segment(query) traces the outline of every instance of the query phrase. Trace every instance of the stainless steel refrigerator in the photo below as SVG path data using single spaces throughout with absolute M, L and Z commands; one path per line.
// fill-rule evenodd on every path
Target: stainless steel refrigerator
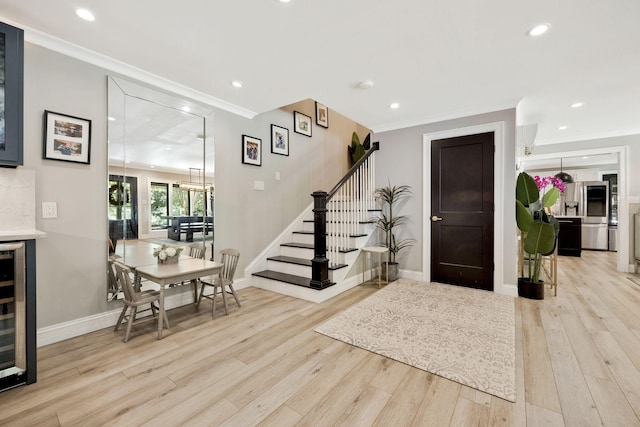
M 608 250 L 609 183 L 605 181 L 582 181 L 570 184 L 566 184 L 567 187 L 563 196 L 563 213 L 567 216 L 577 216 L 582 217 L 582 249 Z

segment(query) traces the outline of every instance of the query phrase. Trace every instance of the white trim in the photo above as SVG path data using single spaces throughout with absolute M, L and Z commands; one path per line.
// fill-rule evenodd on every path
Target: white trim
M 37 346 L 40 347 L 75 337 L 106 328 L 113 328 L 122 310 L 120 306 L 119 308 L 101 313 L 37 329 Z M 193 293 L 190 290 L 170 295 L 165 298 L 165 307 L 167 310 L 181 306 L 192 304 Z M 250 286 L 245 279 L 235 279 L 233 287 L 237 290 L 245 288 Z M 113 334 L 121 334 L 122 330 Z M 171 324 L 170 314 L 168 314 L 170 323 Z
M 494 122 L 480 125 L 425 134 L 423 136 L 423 211 L 422 215 L 423 221 L 423 246 L 422 251 L 424 255 L 422 261 L 423 281 L 431 282 L 431 228 L 427 225 L 431 210 L 431 144 L 433 140 L 490 132 L 494 132 L 494 201 L 495 205 L 494 214 L 494 292 L 511 295 L 513 290 L 504 283 L 504 247 L 503 243 L 505 231 L 504 214 L 505 210 L 504 183 L 504 122 Z
M 222 109 L 245 118 L 252 119 L 258 113 L 220 99 L 165 78 L 80 46 L 4 18 L 0 17 L 1 21 L 23 29 L 26 41 L 102 68 L 158 87 L 201 103 Z
M 567 137 L 536 140 L 536 145 L 540 146 L 564 143 L 570 142 L 583 141 L 598 139 L 613 138 L 640 134 L 640 127 L 635 129 L 619 130 L 613 130 L 604 132 L 592 133 L 584 135 L 575 135 Z
M 617 270 L 621 272 L 634 272 L 634 269 L 629 269 L 629 265 L 630 249 L 629 251 L 631 227 L 629 213 L 629 196 L 628 189 L 629 177 L 628 154 L 628 146 L 614 146 L 612 147 L 605 147 L 568 151 L 530 155 L 525 158 L 532 160 L 538 160 L 555 159 L 565 157 L 574 157 L 589 156 L 614 153 L 618 154 L 618 190 L 619 194 L 618 217 L 618 240 L 617 263 Z
M 424 117 L 417 119 L 381 125 L 378 126 L 374 125 L 370 127 L 373 133 L 379 133 L 419 126 L 432 123 L 437 123 L 450 120 L 477 115 L 491 113 L 504 110 L 516 108 L 519 101 L 517 102 L 502 102 L 475 108 L 469 108 L 452 112 L 436 115 Z

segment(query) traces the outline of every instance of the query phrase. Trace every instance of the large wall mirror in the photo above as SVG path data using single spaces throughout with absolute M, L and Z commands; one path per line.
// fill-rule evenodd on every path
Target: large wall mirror
M 132 267 L 158 262 L 152 252 L 163 245 L 183 248 L 182 254 L 188 254 L 192 246 L 204 249 L 205 257 L 213 259 L 215 230 L 214 223 L 214 166 L 213 115 L 211 108 L 139 83 L 116 77 L 108 77 L 108 84 L 108 226 L 109 245 L 108 286 L 108 300 L 121 297 L 113 277 L 111 262 L 116 259 Z

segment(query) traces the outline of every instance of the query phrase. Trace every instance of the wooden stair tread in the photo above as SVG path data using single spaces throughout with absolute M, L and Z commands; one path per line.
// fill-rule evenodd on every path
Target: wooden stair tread
M 264 271 L 253 273 L 252 275 L 269 279 L 283 282 L 312 289 L 315 289 L 310 286 L 311 279 L 305 277 L 284 273 L 274 271 L 270 270 L 264 270 Z M 332 283 L 328 286 L 334 285 L 336 283 Z
M 284 243 L 279 246 L 293 247 L 296 248 L 309 249 L 313 250 L 315 245 L 311 244 L 292 242 L 288 242 L 290 243 Z M 358 248 L 346 248 L 344 249 L 340 249 L 339 252 L 344 253 L 352 252 L 358 250 Z
M 302 230 L 298 231 L 294 231 L 291 233 L 295 234 L 312 235 L 315 233 L 312 231 L 307 231 Z M 361 234 L 350 234 L 349 237 L 353 238 L 364 237 L 368 235 L 366 234 Z M 333 233 L 327 233 L 327 236 L 331 236 L 335 234 Z
M 268 257 L 267 260 L 275 261 L 280 262 L 299 265 L 311 267 L 312 264 L 311 260 L 306 259 L 302 258 L 293 257 L 278 255 L 279 256 Z M 337 270 L 349 266 L 346 264 L 339 264 L 335 265 L 330 265 L 328 270 Z
M 310 266 L 312 265 L 311 260 L 309 260 L 301 258 L 285 256 L 280 255 L 278 256 L 268 257 L 267 260 L 269 260 L 287 263 L 306 266 Z

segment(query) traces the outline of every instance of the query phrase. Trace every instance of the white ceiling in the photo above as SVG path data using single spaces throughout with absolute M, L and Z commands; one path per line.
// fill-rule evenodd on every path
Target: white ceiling
M 397 0 L 391 3 L 372 0 L 292 0 L 288 5 L 272 0 L 192 0 L 180 2 L 164 0 L 0 0 L 0 20 L 25 28 L 27 40 L 37 42 L 52 36 L 110 57 L 192 89 L 207 99 L 249 116 L 311 97 L 376 132 L 516 106 L 521 100 L 520 123 L 538 123 L 537 145 L 617 135 L 640 133 L 640 0 L 541 0 L 537 1 L 487 0 Z M 541 21 L 553 25 L 548 33 L 535 39 L 525 35 L 526 31 Z M 85 7 L 96 15 L 95 23 L 80 20 L 75 14 L 76 7 Z M 376 85 L 370 90 L 355 89 L 356 83 L 371 79 Z M 229 84 L 235 78 L 245 85 L 239 90 Z M 576 101 L 586 102 L 582 109 L 569 108 Z M 397 111 L 387 108 L 391 102 L 401 103 Z

